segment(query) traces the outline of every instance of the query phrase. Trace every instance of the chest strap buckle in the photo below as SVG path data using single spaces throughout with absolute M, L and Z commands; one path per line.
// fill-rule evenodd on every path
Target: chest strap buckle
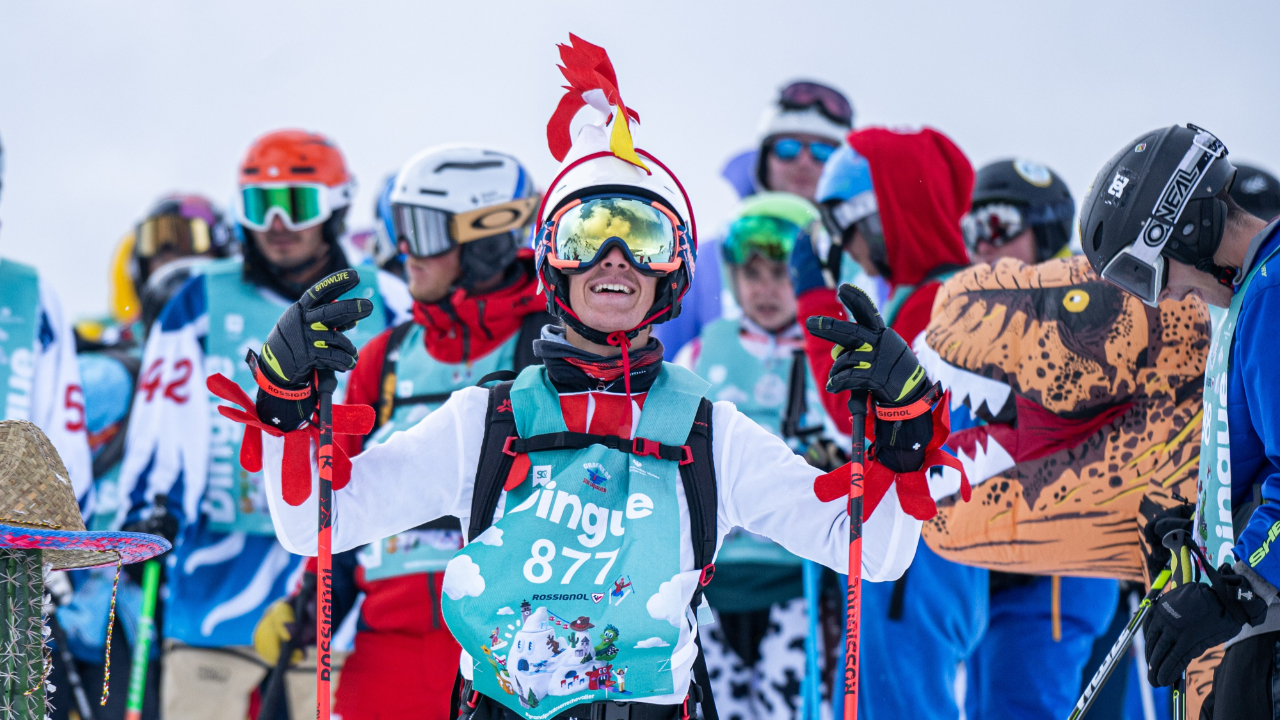
M 715 567 L 714 563 L 711 563 L 702 568 L 699 579 L 699 587 L 706 587 L 713 579 L 715 572 Z
M 503 453 L 512 457 L 516 457 L 517 453 L 512 449 L 512 445 L 515 441 L 519 440 L 519 436 L 509 436 L 505 439 L 502 451 Z

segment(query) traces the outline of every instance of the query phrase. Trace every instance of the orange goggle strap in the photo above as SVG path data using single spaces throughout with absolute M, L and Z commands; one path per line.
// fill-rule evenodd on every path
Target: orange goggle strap
M 282 399 L 299 401 L 308 399 L 312 394 L 312 388 L 308 385 L 296 390 L 288 390 L 275 385 L 261 370 L 257 360 L 257 355 L 250 349 L 246 356 L 246 361 L 258 386 L 270 395 Z
M 877 405 L 875 412 L 877 420 L 898 421 L 913 419 L 931 412 L 933 406 L 942 394 L 941 382 L 934 384 L 926 393 L 924 397 L 906 406 L 900 407 L 886 407 Z

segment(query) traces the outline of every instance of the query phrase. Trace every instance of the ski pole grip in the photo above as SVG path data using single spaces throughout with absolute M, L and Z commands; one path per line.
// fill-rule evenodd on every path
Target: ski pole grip
M 316 370 L 317 380 L 317 390 L 319 394 L 332 394 L 336 389 L 337 382 L 335 373 L 331 370 Z

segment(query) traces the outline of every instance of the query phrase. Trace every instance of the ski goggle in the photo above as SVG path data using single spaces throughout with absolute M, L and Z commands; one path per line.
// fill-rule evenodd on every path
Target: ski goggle
M 202 218 L 185 218 L 178 214 L 166 214 L 148 218 L 139 224 L 136 233 L 137 240 L 134 251 L 136 256 L 142 258 L 153 258 L 162 250 L 171 249 L 181 256 L 202 254 L 211 251 L 211 232 L 208 223 Z
M 1001 247 L 1021 235 L 1028 226 L 1021 209 L 1015 205 L 1004 203 L 990 203 L 972 210 L 962 218 L 961 227 L 964 240 L 970 251 L 976 250 L 979 243 L 985 243 L 997 248 Z
M 1158 306 L 1158 300 L 1167 280 L 1167 260 L 1161 253 L 1170 239 L 1186 205 L 1195 193 L 1214 162 L 1227 154 L 1224 146 L 1214 135 L 1193 126 L 1188 126 L 1199 131 L 1177 167 L 1167 181 L 1133 243 L 1125 247 L 1108 262 L 1101 272 L 1101 277 L 1153 307 Z M 1119 169 L 1116 176 L 1126 175 L 1132 183 L 1132 173 L 1124 169 Z
M 319 225 L 330 217 L 334 204 L 330 201 L 330 188 L 322 184 L 266 184 L 241 186 L 240 223 L 249 228 L 260 231 L 268 230 L 274 217 L 279 217 L 288 230 L 295 231 Z
M 847 126 L 852 126 L 853 111 L 849 102 L 842 94 L 832 88 L 814 82 L 800 81 L 789 85 L 780 92 L 779 103 L 782 107 L 793 110 L 802 110 L 815 106 L 825 116 L 834 122 Z
M 746 216 L 738 219 L 731 225 L 722 246 L 725 257 L 731 264 L 738 265 L 744 264 L 754 255 L 760 255 L 771 261 L 787 262 L 796 243 L 804 231 L 793 223 L 778 218 L 767 216 Z
M 527 225 L 541 198 L 532 196 L 456 214 L 438 209 L 399 203 L 391 204 L 392 229 L 398 242 L 406 242 L 412 255 L 419 257 L 430 257 L 442 254 L 461 244 L 507 232 L 516 232 Z
M 837 148 L 837 144 L 820 141 L 805 141 L 793 138 L 782 138 L 772 143 L 770 151 L 775 157 L 785 161 L 791 161 L 798 157 L 801 151 L 807 147 L 810 155 L 818 162 L 825 163 Z
M 610 195 L 575 199 L 556 212 L 546 224 L 543 231 L 549 243 L 548 263 L 561 271 L 583 271 L 590 267 L 613 246 L 621 246 L 634 267 L 643 274 L 662 275 L 675 271 L 682 263 L 679 253 L 685 229 L 676 215 L 661 204 L 645 198 L 625 195 Z

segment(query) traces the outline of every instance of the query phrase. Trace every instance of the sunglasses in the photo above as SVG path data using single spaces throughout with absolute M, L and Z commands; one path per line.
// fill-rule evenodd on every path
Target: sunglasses
M 637 270 L 643 274 L 657 276 L 674 272 L 682 263 L 679 253 L 686 230 L 676 215 L 660 203 L 637 196 L 616 194 L 575 199 L 556 212 L 544 226 L 541 242 L 549 242 L 548 263 L 559 270 L 571 273 L 586 271 L 614 247 L 620 247 Z
M 793 138 L 783 138 L 773 142 L 770 151 L 777 158 L 784 161 L 791 161 L 798 157 L 801 151 L 807 148 L 811 157 L 820 163 L 825 163 L 839 146 L 833 143 L 821 141 L 806 141 Z
M 790 84 L 780 92 L 779 105 L 789 110 L 802 110 L 815 107 L 826 117 L 836 123 L 848 126 L 852 125 L 853 111 L 849 101 L 839 92 L 829 87 L 814 82 L 802 81 Z

